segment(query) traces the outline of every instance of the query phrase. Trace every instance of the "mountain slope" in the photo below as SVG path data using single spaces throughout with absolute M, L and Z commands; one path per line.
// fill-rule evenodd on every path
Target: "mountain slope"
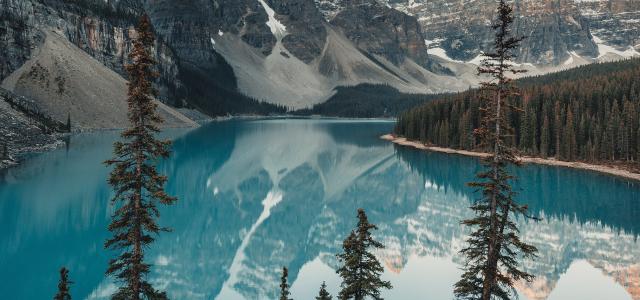
M 366 5 L 353 5 L 332 23 L 326 22 L 312 0 L 286 0 L 244 1 L 219 0 L 212 2 L 200 1 L 196 7 L 187 5 L 173 5 L 173 1 L 159 0 L 147 2 L 148 9 L 156 28 L 183 60 L 203 70 L 214 70 L 218 68 L 216 55 L 220 55 L 230 65 L 237 80 L 238 89 L 247 96 L 292 108 L 304 108 L 326 100 L 337 86 L 364 83 L 384 83 L 410 93 L 425 93 L 464 89 L 474 83 L 455 78 L 444 68 L 429 59 L 421 30 L 415 19 L 372 1 L 366 1 Z M 377 14 L 384 17 L 374 18 Z
M 45 32 L 46 39 L 36 55 L 3 81 L 2 87 L 35 100 L 37 105 L 46 113 L 58 121 L 65 122 L 70 115 L 73 128 L 122 128 L 128 123 L 126 97 L 126 82 L 122 77 L 70 43 L 60 32 Z M 193 121 L 171 108 L 157 101 L 161 115 L 165 120 L 164 126 L 168 127 L 185 126 L 198 126 Z
M 60 143 L 55 135 L 46 132 L 43 126 L 34 118 L 25 113 L 20 111 L 12 106 L 12 99 L 8 98 L 13 96 L 0 89 L 0 125 L 0 155 L 0 169 L 15 164 L 18 159 L 18 154 L 28 151 L 39 151 L 55 147 Z
M 634 55 L 640 55 L 640 28 L 636 25 L 640 17 L 640 2 L 632 0 L 621 0 L 617 1 L 603 0 L 582 1 L 578 0 L 515 0 L 514 4 L 515 22 L 515 32 L 528 37 L 520 46 L 518 58 L 519 62 L 534 64 L 540 66 L 561 65 L 576 56 L 591 59 L 601 58 L 607 53 L 598 45 L 607 45 L 620 52 L 629 51 L 621 56 L 618 52 L 607 59 L 617 59 Z M 427 41 L 434 50 L 456 60 L 467 61 L 473 60 L 481 51 L 485 51 L 491 46 L 492 38 L 491 29 L 486 25 L 493 20 L 495 0 L 467 0 L 463 1 L 445 0 L 379 0 L 418 19 L 425 30 Z
M 150 15 L 158 38 L 154 51 L 160 77 L 156 83 L 162 102 L 175 106 L 195 108 L 210 115 L 283 113 L 285 106 L 296 109 L 309 107 L 328 100 L 338 86 L 353 86 L 364 83 L 389 85 L 407 94 L 461 91 L 478 84 L 475 68 L 481 58 L 479 54 L 490 46 L 492 35 L 489 25 L 493 17 L 494 0 L 197 0 L 181 1 L 159 0 L 0 0 L 0 78 L 4 79 L 27 61 L 44 41 L 44 31 L 59 30 L 66 39 L 118 74 L 124 75 L 123 66 L 130 50 L 136 17 L 144 12 Z M 637 1 L 516 0 L 516 32 L 528 36 L 519 52 L 518 62 L 534 76 L 599 61 L 608 61 L 638 55 L 640 6 Z

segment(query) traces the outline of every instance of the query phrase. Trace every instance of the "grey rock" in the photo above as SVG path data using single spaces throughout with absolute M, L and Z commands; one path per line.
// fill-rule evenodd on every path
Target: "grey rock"
M 357 1 L 345 1 L 346 7 L 331 20 L 331 24 L 341 29 L 343 33 L 361 49 L 370 54 L 380 55 L 396 65 L 401 64 L 407 57 L 430 70 L 432 65 L 427 52 L 421 27 L 415 18 L 403 13 L 380 4 L 373 0 L 359 0 Z
M 633 46 L 637 48 L 640 41 L 640 27 L 636 25 L 640 18 L 640 2 L 627 0 L 615 1 L 604 0 L 594 1 L 560 0 L 517 0 L 512 2 L 515 8 L 516 19 L 514 33 L 528 37 L 518 51 L 518 61 L 540 65 L 559 65 L 568 59 L 571 52 L 587 57 L 599 57 L 598 48 L 592 34 L 596 35 L 607 44 L 623 49 Z M 418 18 L 432 47 L 439 47 L 444 49 L 449 57 L 458 60 L 468 61 L 474 58 L 483 51 L 490 49 L 492 41 L 492 31 L 488 26 L 493 20 L 496 1 L 490 0 L 466 0 L 462 1 L 446 0 L 378 0 L 384 3 Z

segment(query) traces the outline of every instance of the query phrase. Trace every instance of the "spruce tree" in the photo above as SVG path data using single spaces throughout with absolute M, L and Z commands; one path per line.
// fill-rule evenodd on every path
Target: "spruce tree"
M 169 230 L 158 225 L 156 221 L 159 216 L 157 204 L 169 205 L 175 202 L 176 198 L 170 196 L 163 190 L 167 178 L 159 173 L 156 167 L 157 160 L 168 157 L 170 142 L 157 139 L 155 135 L 160 131 L 158 126 L 163 121 L 158 114 L 153 98 L 155 94 L 151 80 L 157 76 L 153 68 L 155 63 L 151 55 L 151 48 L 155 42 L 149 18 L 145 15 L 141 17 L 137 30 L 137 36 L 133 42 L 133 49 L 129 57 L 131 62 L 126 68 L 129 76 L 128 91 L 128 115 L 131 126 L 121 134 L 122 141 L 114 142 L 114 157 L 105 164 L 113 167 L 108 180 L 115 192 L 112 203 L 116 208 L 108 229 L 114 235 L 105 242 L 105 248 L 120 252 L 117 256 L 110 260 L 107 274 L 115 277 L 122 285 L 112 297 L 114 299 L 166 299 L 166 293 L 155 290 L 146 278 L 151 266 L 144 261 L 144 252 L 160 232 Z
M 321 286 L 319 291 L 319 295 L 314 299 L 318 300 L 332 300 L 332 297 L 326 289 L 326 282 L 323 282 Z
M 285 267 L 283 267 L 281 279 L 280 290 L 280 295 L 279 300 L 293 300 L 289 298 L 290 293 L 288 282 L 287 283 L 288 277 L 288 269 Z
M 545 114 L 541 133 L 540 150 L 540 154 L 542 158 L 546 158 L 549 156 L 550 136 L 549 118 Z
M 506 171 L 509 164 L 519 164 L 510 144 L 512 129 L 508 120 L 508 114 L 516 110 L 509 101 L 519 95 L 507 73 L 515 74 L 520 72 L 510 62 L 514 57 L 513 52 L 523 38 L 519 37 L 512 37 L 510 27 L 513 22 L 512 8 L 503 0 L 499 0 L 498 19 L 492 28 L 496 30 L 494 51 L 484 54 L 486 58 L 478 68 L 480 74 L 489 75 L 493 80 L 482 83 L 482 91 L 484 92 L 481 123 L 476 132 L 484 147 L 488 149 L 490 155 L 485 161 L 485 170 L 477 175 L 478 181 L 469 184 L 481 191 L 481 197 L 471 207 L 475 214 L 474 218 L 461 222 L 465 225 L 475 229 L 466 240 L 467 246 L 460 251 L 466 258 L 462 278 L 455 285 L 455 296 L 460 299 L 509 299 L 514 296 L 513 283 L 519 280 L 531 280 L 533 276 L 519 269 L 518 259 L 520 255 L 526 258 L 535 256 L 536 248 L 521 241 L 518 235 L 519 231 L 513 219 L 517 213 L 526 216 L 527 207 L 517 204 L 514 198 L 515 194 L 509 182 L 515 178 Z
M 338 297 L 343 300 L 350 299 L 361 300 L 370 297 L 377 300 L 381 300 L 380 289 L 392 289 L 390 282 L 384 281 L 380 278 L 384 270 L 377 258 L 369 251 L 370 248 L 379 249 L 385 248 L 381 243 L 373 239 L 371 235 L 371 230 L 377 230 L 377 226 L 369 223 L 366 215 L 364 209 L 358 209 L 358 221 L 357 228 L 343 241 L 343 253 L 338 254 L 337 258 L 343 264 L 336 272 L 342 277 L 341 290 Z
M 70 293 L 70 287 L 69 287 L 73 282 L 69 280 L 68 273 L 70 272 L 64 267 L 62 267 L 59 272 L 60 272 L 60 277 L 58 285 L 58 291 L 56 295 L 55 295 L 53 299 L 56 300 L 70 300 L 72 299 Z

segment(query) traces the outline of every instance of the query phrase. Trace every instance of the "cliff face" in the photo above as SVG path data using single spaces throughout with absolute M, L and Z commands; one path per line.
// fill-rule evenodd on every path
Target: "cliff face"
M 343 33 L 361 49 L 371 54 L 380 55 L 396 65 L 401 64 L 407 57 L 412 59 L 421 66 L 430 69 L 432 65 L 427 52 L 421 27 L 416 19 L 403 13 L 373 1 L 362 1 L 358 3 L 350 3 L 331 20 L 331 24 L 341 29 Z
M 470 83 L 453 82 L 455 78 L 440 78 L 448 71 L 429 59 L 422 31 L 415 18 L 381 5 L 374 1 L 349 2 L 345 11 L 332 22 L 328 22 L 313 0 L 217 0 L 213 1 L 195 0 L 184 3 L 166 0 L 147 0 L 144 5 L 158 31 L 180 58 L 180 70 L 191 75 L 189 81 L 212 82 L 207 86 L 214 86 L 222 82 L 250 97 L 295 108 L 307 107 L 327 99 L 336 86 L 364 83 L 385 83 L 409 92 L 432 92 L 466 88 Z M 207 94 L 216 94 L 215 89 Z
M 0 42 L 7 53 L 0 56 L 0 78 L 4 79 L 26 62 L 44 42 L 44 31 L 50 29 L 62 32 L 68 40 L 106 66 L 124 76 L 124 66 L 131 48 L 131 39 L 135 32 L 134 25 L 142 8 L 134 1 L 120 1 L 94 2 L 90 0 L 83 0 L 72 2 L 60 0 L 0 0 L 2 19 L 0 23 Z M 181 86 L 176 65 L 177 58 L 169 47 L 159 38 L 154 49 L 159 71 L 161 75 L 156 85 L 159 89 L 159 97 L 172 104 L 177 104 L 175 91 Z
M 518 61 L 540 65 L 559 65 L 570 59 L 572 54 L 590 58 L 597 58 L 610 49 L 602 49 L 597 45 L 604 44 L 612 46 L 623 52 L 632 47 L 638 48 L 640 33 L 637 23 L 640 18 L 640 2 L 628 0 L 601 0 L 589 1 L 567 0 L 517 0 L 512 2 L 516 16 L 515 31 L 519 34 L 527 37 L 519 51 Z M 418 18 L 432 47 L 443 49 L 449 57 L 456 60 L 469 61 L 491 46 L 492 32 L 488 26 L 494 17 L 495 0 L 466 0 L 462 1 L 444 0 L 379 0 L 382 2 Z M 620 56 L 638 54 L 630 51 Z
M 154 51 L 161 76 L 156 83 L 162 101 L 176 106 L 189 105 L 213 115 L 232 113 L 263 113 L 274 111 L 273 107 L 258 103 L 254 99 L 295 108 L 307 107 L 328 99 L 335 87 L 364 83 L 387 84 L 404 92 L 429 93 L 463 90 L 478 83 L 473 74 L 479 55 L 491 47 L 493 33 L 489 26 L 494 16 L 495 0 L 198 0 L 182 1 L 160 0 L 0 0 L 0 45 L 4 51 L 0 57 L 0 78 L 6 78 L 36 53 L 44 40 L 43 30 L 59 31 L 76 46 L 121 75 L 129 53 L 137 16 L 144 12 L 150 15 L 158 37 Z M 637 1 L 515 0 L 514 4 L 516 15 L 515 32 L 528 37 L 519 49 L 518 60 L 537 74 L 589 62 L 622 58 L 640 54 L 637 50 L 640 40 L 640 5 Z
M 592 34 L 603 40 L 603 42 L 621 49 L 632 47 L 640 51 L 640 2 L 632 0 L 601 0 L 599 1 L 575 1 L 577 7 L 582 15 L 589 21 Z

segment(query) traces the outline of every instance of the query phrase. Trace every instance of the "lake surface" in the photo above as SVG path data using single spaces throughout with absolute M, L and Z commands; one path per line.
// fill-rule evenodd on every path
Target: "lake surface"
M 393 123 L 382 121 L 302 120 L 272 119 L 216 122 L 194 130 L 172 130 L 166 134 L 175 141 L 173 156 L 161 164 L 161 171 L 169 176 L 168 191 L 180 199 L 175 206 L 162 210 L 161 225 L 173 227 L 173 232 L 162 235 L 147 253 L 148 261 L 155 265 L 149 279 L 175 299 L 275 299 L 281 266 L 289 266 L 293 299 L 313 299 L 321 282 L 326 281 L 331 293 L 336 296 L 339 286 L 335 254 L 340 250 L 341 241 L 356 223 L 356 208 L 366 208 L 370 221 L 380 226 L 375 235 L 387 248 L 376 253 L 385 266 L 384 278 L 391 281 L 395 289 L 384 293 L 385 299 L 452 299 L 452 285 L 461 276 L 459 252 L 467 232 L 458 222 L 470 216 L 469 205 L 476 195 L 465 185 L 480 168 L 477 159 L 401 148 L 377 138 L 393 129 Z M 102 247 L 112 208 L 108 203 L 112 192 L 105 182 L 108 170 L 100 163 L 109 157 L 116 132 L 104 132 L 72 136 L 66 149 L 31 156 L 23 165 L 0 174 L 0 290 L 4 299 L 51 299 L 57 289 L 58 269 L 64 265 L 71 269 L 73 299 L 106 299 L 116 286 L 103 275 L 110 255 Z M 527 166 L 517 170 L 521 192 L 517 199 L 528 204 L 533 214 L 543 218 L 541 222 L 520 221 L 523 239 L 536 245 L 540 251 L 538 259 L 524 263 L 526 270 L 537 276 L 534 282 L 516 286 L 522 299 L 582 299 L 640 299 L 640 245 L 636 238 L 640 230 L 640 183 L 589 172 L 544 166 Z

